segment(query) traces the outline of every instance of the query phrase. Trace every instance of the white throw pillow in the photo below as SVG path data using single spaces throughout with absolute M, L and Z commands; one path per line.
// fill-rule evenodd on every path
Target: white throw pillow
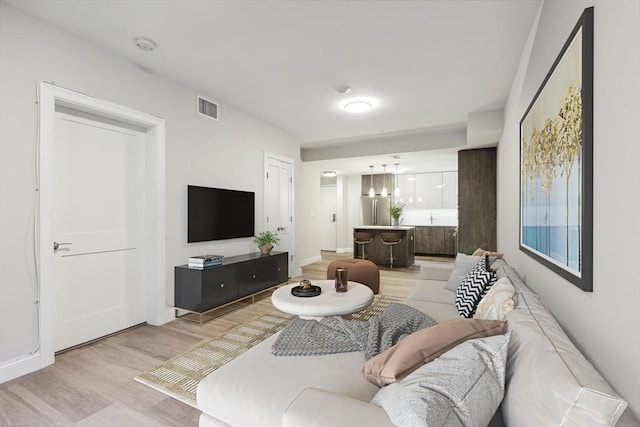
M 509 313 L 514 309 L 517 303 L 516 289 L 511 283 L 508 278 L 505 277 L 497 280 L 478 304 L 476 311 L 473 317 L 475 318 L 491 320 L 499 320 L 504 321 Z
M 458 253 L 455 260 L 454 267 L 448 281 L 448 283 L 444 288 L 454 293 L 461 283 L 476 266 L 483 258 L 481 257 L 474 257 L 466 254 Z
M 507 352 L 510 333 L 485 338 L 469 340 L 455 347 L 433 361 L 422 366 L 403 379 L 380 389 L 370 402 L 383 408 L 396 426 L 481 426 L 488 425 L 504 397 Z

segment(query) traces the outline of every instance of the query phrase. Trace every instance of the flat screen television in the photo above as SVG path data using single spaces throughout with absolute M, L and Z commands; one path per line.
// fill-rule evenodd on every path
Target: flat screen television
M 248 237 L 255 236 L 255 192 L 250 192 L 188 185 L 188 243 Z

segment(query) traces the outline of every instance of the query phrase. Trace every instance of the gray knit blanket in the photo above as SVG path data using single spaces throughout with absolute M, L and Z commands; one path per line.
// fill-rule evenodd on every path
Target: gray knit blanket
M 283 329 L 272 347 L 272 353 L 277 356 L 309 356 L 361 351 L 367 360 L 379 353 L 389 348 L 406 336 L 420 329 L 435 325 L 435 321 L 423 313 L 407 305 L 394 303 L 389 305 L 378 317 L 370 317 L 367 321 L 351 320 L 346 320 L 339 316 L 328 317 L 317 321 L 296 318 Z

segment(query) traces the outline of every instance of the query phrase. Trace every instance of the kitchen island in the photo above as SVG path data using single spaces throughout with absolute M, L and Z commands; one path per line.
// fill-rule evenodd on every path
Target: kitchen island
M 365 258 L 381 266 L 389 266 L 390 247 L 382 243 L 381 236 L 382 232 L 400 232 L 403 236 L 401 242 L 393 246 L 394 267 L 408 267 L 414 264 L 415 258 L 415 227 L 409 226 L 363 226 L 354 227 L 354 232 L 361 231 L 369 232 L 373 234 L 373 241 L 365 245 Z M 354 242 L 354 258 L 360 258 L 362 251 L 360 246 Z

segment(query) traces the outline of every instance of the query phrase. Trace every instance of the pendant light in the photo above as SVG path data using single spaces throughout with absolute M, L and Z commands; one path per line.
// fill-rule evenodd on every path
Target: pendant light
M 383 187 L 381 192 L 381 196 L 383 197 L 387 197 L 388 195 L 388 191 L 386 185 L 386 164 L 383 164 Z
M 375 191 L 373 187 L 373 166 L 370 166 L 371 172 L 371 176 L 370 174 L 371 179 L 370 183 L 369 196 L 373 198 L 375 195 Z
M 395 197 L 399 197 L 400 195 L 400 191 L 398 181 L 399 180 L 398 173 L 398 167 L 399 163 L 395 163 L 396 172 L 395 175 L 395 184 L 394 195 Z

